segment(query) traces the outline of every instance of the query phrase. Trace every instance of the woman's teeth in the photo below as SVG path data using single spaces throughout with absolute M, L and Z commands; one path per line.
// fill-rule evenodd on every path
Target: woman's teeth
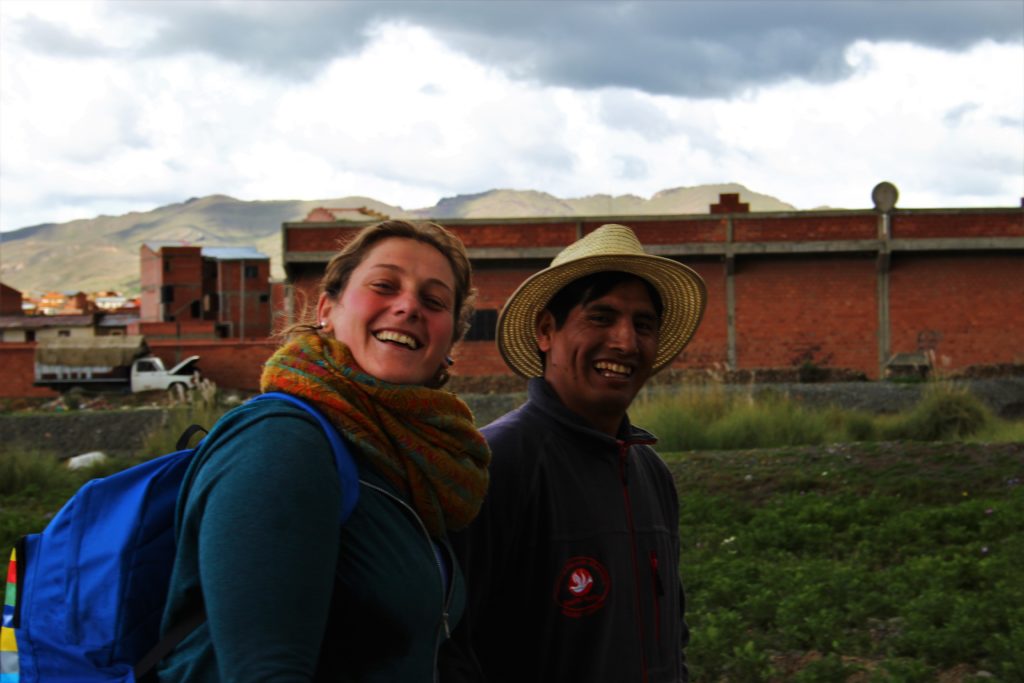
M 375 333 L 374 335 L 378 340 L 398 343 L 414 350 L 419 347 L 419 343 L 413 338 L 407 335 L 398 332 L 387 330 Z

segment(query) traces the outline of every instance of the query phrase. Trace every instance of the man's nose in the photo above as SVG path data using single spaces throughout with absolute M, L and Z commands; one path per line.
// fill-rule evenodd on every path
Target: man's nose
M 638 340 L 636 331 L 630 320 L 623 319 L 616 322 L 610 329 L 610 344 L 613 349 L 626 353 L 631 354 L 636 352 L 638 348 Z

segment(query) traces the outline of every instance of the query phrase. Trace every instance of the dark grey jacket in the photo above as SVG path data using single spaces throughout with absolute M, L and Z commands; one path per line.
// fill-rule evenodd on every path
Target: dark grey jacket
M 491 484 L 482 512 L 467 531 L 452 538 L 466 575 L 468 599 L 464 620 L 442 652 L 442 681 L 577 681 L 619 683 L 626 681 L 675 682 L 688 680 L 683 651 L 689 635 L 684 619 L 684 596 L 678 576 L 678 499 L 669 470 L 651 447 L 655 437 L 624 422 L 617 439 L 597 431 L 563 405 L 543 379 L 530 380 L 528 403 L 481 430 L 492 448 Z

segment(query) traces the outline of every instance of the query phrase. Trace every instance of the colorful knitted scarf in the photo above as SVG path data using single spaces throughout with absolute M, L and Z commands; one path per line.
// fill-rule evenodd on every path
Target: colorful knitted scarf
M 354 449 L 357 460 L 370 465 L 407 497 L 434 537 L 465 527 L 478 513 L 488 485 L 489 450 L 481 434 L 475 428 L 469 407 L 453 394 L 420 386 L 389 384 L 355 369 L 350 349 L 337 340 L 308 332 L 283 345 L 266 363 L 261 379 L 261 391 L 281 391 L 309 400 L 327 416 Z

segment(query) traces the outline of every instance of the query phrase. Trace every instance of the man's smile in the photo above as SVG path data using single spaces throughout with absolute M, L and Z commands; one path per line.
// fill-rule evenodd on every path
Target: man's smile
M 601 374 L 606 377 L 615 378 L 627 378 L 632 375 L 633 369 L 627 366 L 609 361 L 598 361 L 594 363 L 594 368 Z

